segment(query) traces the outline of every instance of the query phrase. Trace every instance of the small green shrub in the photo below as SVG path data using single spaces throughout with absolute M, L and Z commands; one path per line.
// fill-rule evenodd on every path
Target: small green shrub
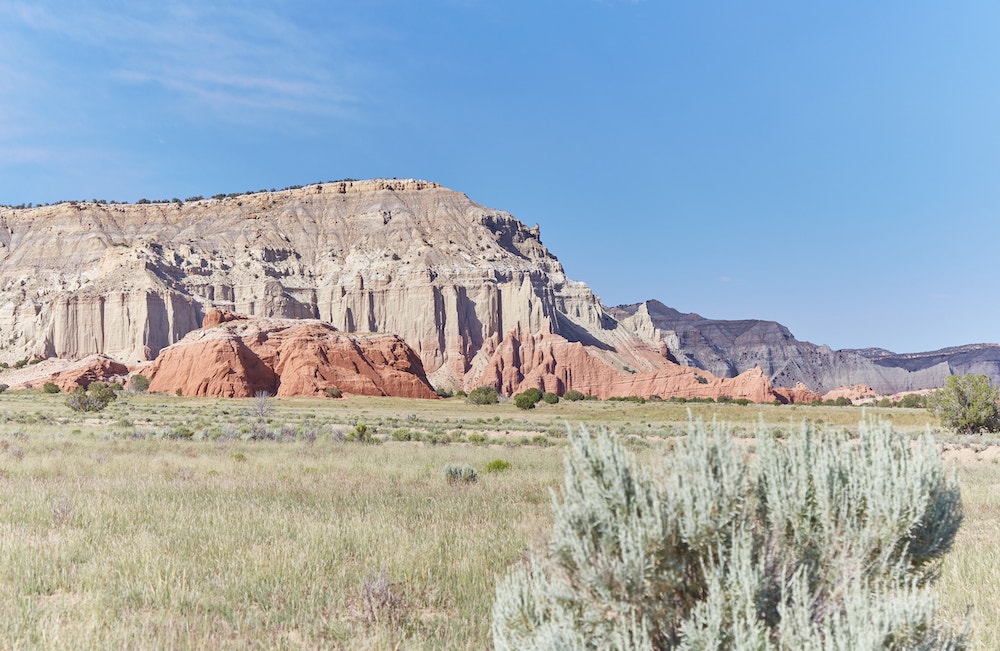
M 563 399 L 573 402 L 583 400 L 586 398 L 585 394 L 577 390 L 572 389 L 567 391 L 563 394 Z
M 547 404 L 556 404 L 560 401 L 558 395 L 552 392 L 547 392 L 542 395 L 541 400 Z
M 484 468 L 484 472 L 489 473 L 496 473 L 503 472 L 511 468 L 511 463 L 501 459 L 496 459 L 486 464 Z
M 514 395 L 514 404 L 520 409 L 525 410 L 534 409 L 537 402 L 531 394 L 525 392 Z
M 375 434 L 375 427 L 370 427 L 364 423 L 357 423 L 352 430 L 349 431 L 346 437 L 346 441 L 357 442 L 367 444 L 371 444 L 382 443 L 381 439 L 377 438 Z
M 179 425 L 171 429 L 168 435 L 168 438 L 173 439 L 193 439 L 195 432 L 190 428 L 183 425 Z
M 615 402 L 630 402 L 640 404 L 645 404 L 646 400 L 644 397 L 640 396 L 628 395 L 630 396 L 615 396 L 607 398 L 608 401 Z
M 542 398 L 543 393 L 540 389 L 533 387 L 528 389 L 523 392 L 525 395 L 529 396 L 531 400 L 535 403 L 539 402 Z
M 447 465 L 444 469 L 444 474 L 446 479 L 449 484 L 466 484 L 478 482 L 478 475 L 474 468 L 466 466 Z
M 470 404 L 482 405 L 495 404 L 499 403 L 499 396 L 495 388 L 491 386 L 481 386 L 468 393 L 467 400 Z
M 454 391 L 443 387 L 436 387 L 435 390 L 436 395 L 442 398 L 450 398 L 455 395 Z
M 408 441 L 413 440 L 413 434 L 410 429 L 403 428 L 399 428 L 394 430 L 390 434 L 390 438 L 394 441 Z
M 113 387 L 103 382 L 92 382 L 87 388 L 77 387 L 66 399 L 67 406 L 74 411 L 83 412 L 95 412 L 103 410 L 109 403 L 117 399 L 117 395 Z
M 927 408 L 928 404 L 927 396 L 915 393 L 910 393 L 903 396 L 895 406 L 907 408 Z
M 325 395 L 330 398 L 337 399 L 341 398 L 343 395 L 342 391 L 338 387 L 332 386 L 334 387 L 329 387 L 324 390 Z
M 486 443 L 486 438 L 483 434 L 474 432 L 469 434 L 466 439 L 470 444 L 477 445 L 482 445 Z
M 148 391 L 150 383 L 150 379 L 142 374 L 135 374 L 129 378 L 129 386 L 130 390 L 136 393 L 145 393 Z
M 43 393 L 50 394 L 56 394 L 62 392 L 58 385 L 50 381 L 48 381 L 43 384 L 42 389 Z

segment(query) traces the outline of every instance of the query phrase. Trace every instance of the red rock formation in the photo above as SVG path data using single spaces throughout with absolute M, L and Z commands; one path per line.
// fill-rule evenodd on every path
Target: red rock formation
M 213 328 L 221 324 L 237 320 L 243 320 L 245 317 L 226 310 L 215 308 L 211 308 L 206 313 L 203 319 L 202 326 L 203 329 Z
M 102 355 L 97 355 L 86 358 L 72 367 L 54 374 L 47 381 L 53 382 L 63 391 L 69 392 L 80 386 L 85 387 L 96 381 L 111 382 L 123 382 L 130 371 L 125 365 Z
M 747 399 L 753 402 L 771 402 L 776 399 L 775 391 L 770 382 L 759 367 L 747 371 L 734 378 L 718 378 L 700 369 L 672 364 L 658 371 L 619 377 L 606 391 L 608 397 L 640 396 L 645 397 L 656 395 L 662 398 L 679 397 L 707 398 L 718 399 L 722 397 L 737 399 Z
M 194 337 L 190 334 L 180 342 L 164 349 L 148 369 L 151 392 L 175 393 L 179 389 L 185 396 L 250 397 L 261 391 L 274 394 L 278 386 L 278 378 L 273 369 L 262 362 L 239 336 Z
M 719 398 L 725 396 L 736 399 L 745 398 L 755 402 L 772 402 L 779 397 L 759 366 L 734 378 L 717 378 L 704 370 L 675 364 L 665 359 L 659 351 L 634 349 L 630 352 L 636 360 L 652 370 L 641 372 L 630 369 L 623 371 L 612 365 L 610 353 L 605 360 L 601 348 L 569 341 L 558 335 L 547 334 L 531 336 L 513 332 L 508 334 L 496 349 L 479 377 L 480 383 L 498 387 L 500 392 L 509 395 L 533 387 L 560 394 L 571 388 L 603 399 L 611 397 L 640 396 Z
M 260 319 L 242 319 L 222 323 L 216 327 L 191 333 L 180 342 L 163 350 L 149 369 L 150 391 L 176 392 L 179 388 L 184 395 L 230 397 L 250 397 L 262 390 L 282 397 L 297 395 L 322 395 L 327 388 L 336 387 L 347 393 L 364 395 L 435 398 L 436 394 L 426 379 L 419 357 L 396 335 L 368 335 L 339 333 L 331 325 L 312 320 Z
M 822 396 L 822 400 L 836 400 L 842 397 L 846 398 L 852 401 L 856 401 L 867 398 L 875 398 L 876 392 L 871 386 L 859 385 L 844 386 L 838 387 L 828 392 Z
M 800 382 L 793 388 L 789 388 L 781 387 L 773 389 L 777 395 L 777 399 L 786 404 L 797 403 L 810 403 L 824 399 L 821 395 L 811 390 Z

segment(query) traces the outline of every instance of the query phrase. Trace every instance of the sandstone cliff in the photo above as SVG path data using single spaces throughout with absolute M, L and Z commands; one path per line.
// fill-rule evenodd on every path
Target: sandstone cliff
M 0 209 L 0 361 L 12 362 L 27 356 L 78 358 L 99 353 L 130 363 L 149 360 L 199 326 L 208 309 L 219 307 L 250 316 L 320 319 L 345 332 L 396 333 L 416 351 L 434 384 L 458 388 L 477 386 L 509 333 L 551 334 L 607 352 L 605 363 L 651 370 L 655 364 L 637 339 L 611 319 L 587 286 L 566 277 L 559 262 L 542 245 L 537 228 L 529 228 L 505 212 L 486 208 L 453 191 L 422 181 L 377 180 L 316 185 L 298 189 L 178 203 L 122 204 L 68 203 L 26 210 Z
M 867 384 L 884 393 L 939 386 L 954 368 L 934 357 L 897 363 L 797 341 L 782 325 L 761 321 L 723 322 L 678 313 L 654 301 L 607 311 L 586 285 L 567 278 L 560 263 L 542 244 L 538 227 L 529 228 L 508 213 L 480 206 L 462 194 L 429 182 L 396 179 L 334 182 L 286 190 L 170 203 L 114 204 L 71 202 L 31 209 L 0 208 L 0 361 L 11 363 L 28 357 L 78 359 L 100 354 L 130 365 L 156 359 L 161 384 L 202 395 L 243 395 L 262 386 L 294 386 L 282 373 L 283 363 L 236 336 L 195 335 L 204 358 L 219 361 L 219 377 L 195 381 L 190 360 L 175 349 L 216 308 L 250 317 L 310 320 L 327 324 L 341 334 L 392 334 L 414 351 L 428 380 L 436 387 L 467 390 L 489 383 L 508 395 L 532 385 L 559 393 L 572 388 L 604 397 L 624 395 L 679 395 L 796 401 L 806 395 L 803 391 L 774 389 L 799 383 L 818 393 L 843 385 Z M 320 382 L 299 384 L 297 390 L 315 394 L 330 377 Z M 383 351 L 392 365 L 398 351 Z M 178 368 L 169 371 L 161 353 Z

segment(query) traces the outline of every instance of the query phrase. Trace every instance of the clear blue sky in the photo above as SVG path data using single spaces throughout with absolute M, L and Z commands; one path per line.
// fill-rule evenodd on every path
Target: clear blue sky
M 129 201 L 234 192 L 351 177 L 412 177 L 433 180 L 541 227 L 543 242 L 559 257 L 571 277 L 587 282 L 608 305 L 652 299 L 711 318 L 762 318 L 785 323 L 798 338 L 838 348 L 872 346 L 914 352 L 973 342 L 1000 342 L 996 260 L 1000 231 L 1000 8 L 997 2 L 770 2 L 693 2 L 682 0 L 371 0 L 363 2 L 0 1 L 0 204 L 96 198 Z

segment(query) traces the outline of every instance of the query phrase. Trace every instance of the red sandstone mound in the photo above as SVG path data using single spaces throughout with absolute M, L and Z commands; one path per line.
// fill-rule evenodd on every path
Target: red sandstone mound
M 284 397 L 298 395 L 323 395 L 326 389 L 336 387 L 343 392 L 364 395 L 435 399 L 436 394 L 428 382 L 419 356 L 396 335 L 341 333 L 328 324 L 313 320 L 267 319 L 237 319 L 219 322 L 214 327 L 193 332 L 176 344 L 164 349 L 149 368 L 150 391 L 174 393 L 179 389 L 184 396 L 249 397 L 261 391 Z
M 111 382 L 123 382 L 130 371 L 125 365 L 102 355 L 95 355 L 84 359 L 65 370 L 53 374 L 48 380 L 56 384 L 63 391 L 69 392 L 79 387 L 87 387 L 94 381 Z
M 842 397 L 855 402 L 867 399 L 873 399 L 876 395 L 876 391 L 870 386 L 858 384 L 860 385 L 841 386 L 834 389 L 823 395 L 823 400 L 836 400 Z
M 794 388 L 789 388 L 783 387 L 775 388 L 775 392 L 782 403 L 810 403 L 822 400 L 823 396 L 811 390 L 799 381 Z
M 480 376 L 481 383 L 494 385 L 503 393 L 508 395 L 534 387 L 559 394 L 571 388 L 600 398 L 636 396 L 647 397 L 655 395 L 664 398 L 678 397 L 718 399 L 724 397 L 735 399 L 745 398 L 754 402 L 810 402 L 821 397 L 803 387 L 792 389 L 774 387 L 759 367 L 751 369 L 734 378 L 719 378 L 702 369 L 678 365 L 666 360 L 660 351 L 634 349 L 630 351 L 637 363 L 643 363 L 645 370 L 620 371 L 602 358 L 600 349 L 551 334 L 532 335 L 511 331 L 497 347 Z
M 240 320 L 244 320 L 248 317 L 241 316 L 227 310 L 215 308 L 211 308 L 206 313 L 202 322 L 202 328 L 206 329 L 215 327 L 224 323 Z

